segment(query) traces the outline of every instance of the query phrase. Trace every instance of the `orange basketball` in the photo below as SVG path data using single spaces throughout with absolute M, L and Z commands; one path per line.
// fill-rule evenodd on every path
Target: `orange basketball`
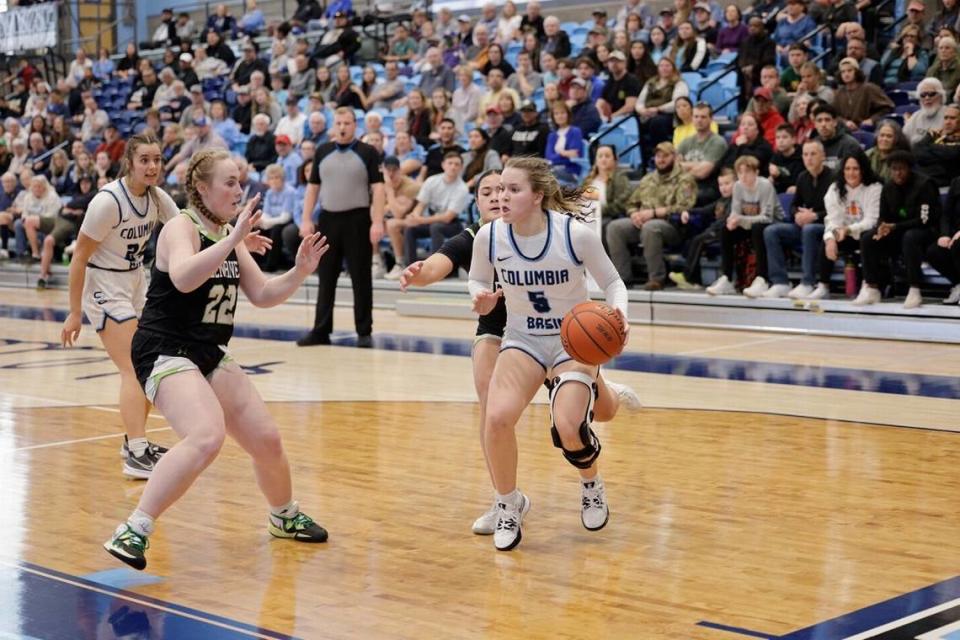
M 564 348 L 570 356 L 580 363 L 595 366 L 604 364 L 622 352 L 625 345 L 626 335 L 624 324 L 619 315 L 612 307 L 599 302 L 587 301 L 577 305 L 564 317 L 561 327 L 561 340 Z

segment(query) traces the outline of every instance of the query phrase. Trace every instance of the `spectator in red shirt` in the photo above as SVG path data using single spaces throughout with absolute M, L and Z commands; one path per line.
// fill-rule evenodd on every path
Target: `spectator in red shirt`
M 115 125 L 111 124 L 104 129 L 104 141 L 95 149 L 95 153 L 106 152 L 110 157 L 113 164 L 118 164 L 123 156 L 125 149 L 125 141 L 121 139 L 118 131 Z

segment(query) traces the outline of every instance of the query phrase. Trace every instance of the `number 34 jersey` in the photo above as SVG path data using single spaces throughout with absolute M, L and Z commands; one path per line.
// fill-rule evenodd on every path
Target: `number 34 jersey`
M 499 220 L 490 223 L 489 255 L 505 297 L 508 316 L 506 328 L 531 335 L 559 335 L 562 319 L 575 305 L 588 299 L 585 270 L 581 257 L 575 254 L 571 237 L 572 226 L 582 224 L 569 216 L 549 211 L 546 230 L 536 236 L 524 237 L 515 235 L 512 226 Z
M 240 271 L 236 251 L 231 252 L 215 273 L 196 289 L 188 293 L 181 292 L 172 283 L 169 273 L 161 270 L 154 263 L 146 303 L 139 324 L 139 329 L 163 335 L 177 341 L 227 346 L 232 334 L 240 277 Z M 219 239 L 208 232 L 194 211 L 186 210 L 181 213 L 191 218 L 201 239 L 200 251 L 215 244 Z

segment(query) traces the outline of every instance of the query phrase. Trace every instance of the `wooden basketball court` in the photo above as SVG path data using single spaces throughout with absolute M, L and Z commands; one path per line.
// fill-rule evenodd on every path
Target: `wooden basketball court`
M 188 494 L 159 521 L 143 574 L 125 568 L 99 546 L 135 504 L 144 483 L 122 478 L 116 373 L 88 325 L 77 350 L 57 348 L 66 294 L 8 289 L 0 298 L 0 638 L 643 638 L 960 638 L 959 436 L 960 346 L 635 326 L 626 353 L 605 370 L 608 378 L 635 386 L 647 407 L 596 427 L 604 446 L 600 461 L 611 507 L 610 525 L 596 533 L 580 526 L 577 475 L 550 443 L 548 411 L 541 396 L 519 424 L 520 486 L 533 499 L 520 547 L 510 553 L 495 552 L 490 538 L 471 534 L 470 523 L 488 507 L 492 494 L 478 443 L 478 416 L 468 355 L 475 324 L 470 321 L 412 318 L 377 312 L 374 350 L 351 348 L 351 310 L 338 308 L 336 346 L 302 349 L 292 342 L 309 323 L 313 309 L 295 304 L 263 312 L 242 304 L 231 352 L 247 368 L 281 427 L 294 471 L 295 493 L 303 508 L 331 532 L 329 544 L 312 546 L 271 539 L 249 461 L 232 442 Z M 174 435 L 158 415 L 147 423 L 153 441 L 173 445 Z

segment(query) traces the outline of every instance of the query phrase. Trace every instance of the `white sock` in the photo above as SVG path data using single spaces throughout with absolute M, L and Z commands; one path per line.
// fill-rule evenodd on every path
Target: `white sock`
M 299 513 L 299 508 L 298 503 L 294 500 L 292 500 L 286 504 L 277 507 L 271 506 L 270 511 L 272 515 L 283 518 L 288 519 L 293 517 Z
M 146 452 L 148 445 L 148 441 L 146 437 L 141 438 L 128 438 L 128 447 L 135 457 L 141 457 Z
M 155 522 L 153 517 L 139 509 L 136 509 L 127 520 L 127 523 L 133 531 L 142 536 L 149 537 L 153 532 L 155 528 Z
M 497 493 L 496 498 L 497 502 L 512 506 L 515 506 L 519 505 L 522 499 L 521 495 L 518 489 L 514 489 L 511 493 L 504 495 Z
M 596 485 L 600 478 L 599 474 L 597 474 L 591 478 L 580 478 L 582 485 L 592 487 Z

